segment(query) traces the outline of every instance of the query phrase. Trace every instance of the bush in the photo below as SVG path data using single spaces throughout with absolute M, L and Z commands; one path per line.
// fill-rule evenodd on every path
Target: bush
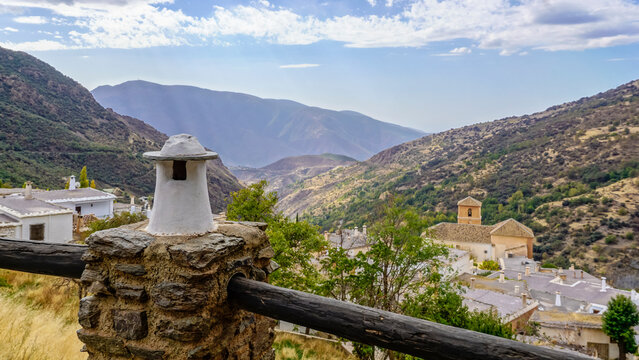
M 605 243 L 609 245 L 618 243 L 617 242 L 617 236 L 613 234 L 611 234 L 605 237 Z
M 555 264 L 548 262 L 546 262 L 541 265 L 542 268 L 550 268 L 554 269 L 558 268 Z
M 628 240 L 633 240 L 634 238 L 634 232 L 629 232 L 625 234 L 625 238 Z
M 104 219 L 99 219 L 87 224 L 89 230 L 84 233 L 85 236 L 88 236 L 93 233 L 99 231 L 112 228 L 116 228 L 124 225 L 136 223 L 147 219 L 146 215 L 139 213 L 121 212 L 123 213 L 117 214 L 112 217 Z
M 495 271 L 500 270 L 500 266 L 499 265 L 496 261 L 490 260 L 484 260 L 483 262 L 479 264 L 479 269 L 484 270 L 488 270 Z
M 628 210 L 626 208 L 622 207 L 617 211 L 618 215 L 623 216 L 627 215 L 628 214 Z

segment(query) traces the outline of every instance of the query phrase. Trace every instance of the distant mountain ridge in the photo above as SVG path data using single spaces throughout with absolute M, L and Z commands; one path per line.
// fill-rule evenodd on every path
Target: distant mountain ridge
M 217 152 L 228 164 L 256 167 L 260 167 L 286 157 L 312 154 L 337 153 L 363 160 L 388 147 L 421 137 L 423 132 L 393 124 L 382 122 L 353 111 L 335 111 L 308 106 L 288 100 L 265 99 L 245 94 L 210 90 L 190 86 L 174 85 L 161 85 L 144 81 L 129 81 L 115 86 L 100 86 L 92 91 L 96 100 L 105 107 L 113 109 L 119 113 L 139 118 L 165 133 L 172 134 L 186 132 L 198 136 L 203 144 Z
M 0 180 L 19 187 L 27 180 L 33 181 L 38 188 L 60 188 L 64 186 L 64 177 L 73 174 L 78 175 L 81 167 L 87 165 L 89 178 L 96 180 L 98 187 L 119 187 L 136 195 L 153 194 L 155 179 L 155 170 L 152 162 L 142 157 L 143 151 L 160 150 L 167 136 L 142 121 L 107 110 L 98 104 L 87 89 L 47 64 L 28 54 L 0 48 Z M 217 211 L 222 210 L 229 192 L 238 190 L 241 186 L 219 159 L 208 162 L 209 188 L 212 207 Z
M 305 155 L 285 158 L 263 167 L 259 168 L 237 167 L 231 167 L 231 172 L 240 180 L 246 184 L 251 184 L 266 179 L 269 183 L 267 191 L 277 191 L 279 196 L 283 197 L 293 190 L 291 185 L 341 166 L 349 166 L 357 163 L 357 160 L 343 155 L 331 154 L 327 154 L 317 155 Z

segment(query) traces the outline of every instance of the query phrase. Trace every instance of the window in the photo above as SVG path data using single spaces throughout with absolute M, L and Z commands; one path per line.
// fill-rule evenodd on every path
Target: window
M 79 215 L 81 215 L 81 206 L 76 206 L 75 209 L 76 213 Z
M 472 217 L 472 209 L 469 208 L 468 211 L 468 217 Z
M 173 180 L 186 180 L 187 175 L 186 166 L 186 161 L 181 161 L 175 160 L 177 161 L 173 161 L 173 177 L 172 175 Z
M 35 225 L 30 225 L 30 240 L 44 241 L 44 224 L 33 224 Z

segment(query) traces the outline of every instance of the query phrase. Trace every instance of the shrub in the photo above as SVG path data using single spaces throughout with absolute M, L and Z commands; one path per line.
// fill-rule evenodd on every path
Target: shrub
M 483 262 L 479 264 L 479 269 L 484 270 L 489 270 L 493 271 L 500 270 L 500 266 L 499 265 L 496 261 L 490 260 L 484 260 Z
M 605 243 L 609 245 L 618 243 L 617 242 L 617 236 L 613 234 L 611 234 L 605 237 Z
M 550 268 L 554 269 L 558 268 L 555 264 L 548 262 L 546 262 L 541 265 L 542 268 Z
M 626 208 L 622 207 L 617 211 L 618 215 L 623 216 L 627 215 L 628 214 L 628 210 Z
M 124 213 L 117 214 L 112 217 L 104 219 L 99 219 L 87 224 L 89 230 L 84 233 L 85 237 L 97 231 L 113 228 L 142 221 L 147 219 L 146 215 L 141 213 L 137 213 L 123 212 Z
M 628 240 L 633 240 L 634 238 L 634 232 L 629 232 L 625 234 L 625 238 Z

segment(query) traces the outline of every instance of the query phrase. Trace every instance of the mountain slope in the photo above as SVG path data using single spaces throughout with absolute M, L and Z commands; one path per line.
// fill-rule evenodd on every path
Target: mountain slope
M 295 183 L 318 175 L 326 172 L 339 166 L 348 166 L 358 162 L 354 159 L 346 156 L 333 154 L 323 154 L 319 155 L 307 155 L 285 158 L 263 167 L 257 169 L 243 167 L 231 168 L 231 170 L 238 179 L 247 184 L 255 183 L 261 180 L 267 180 L 269 184 L 267 191 L 277 191 L 280 197 L 284 197 L 291 191 L 290 186 Z
M 65 182 L 63 177 L 78 173 L 82 166 L 87 166 L 89 175 L 102 187 L 119 187 L 139 195 L 153 193 L 155 178 L 153 164 L 142 157 L 142 152 L 160 149 L 167 137 L 142 121 L 117 114 L 100 106 L 93 98 L 90 92 L 49 65 L 23 52 L 16 52 L 0 48 L 0 179 L 18 186 L 29 179 L 42 188 L 62 188 Z M 217 161 L 210 166 L 212 198 L 212 206 L 218 210 L 222 208 L 228 192 L 237 190 L 241 186 L 221 162 Z
M 382 151 L 368 160 L 346 168 L 339 168 L 305 181 L 281 201 L 280 208 L 290 215 L 305 212 L 326 229 L 345 219 L 345 225 L 358 225 L 375 220 L 375 207 L 390 194 L 402 195 L 406 203 L 425 211 L 455 212 L 457 200 L 470 194 L 484 201 L 482 217 L 488 225 L 512 216 L 533 228 L 537 234 L 536 257 L 565 265 L 570 261 L 605 272 L 635 242 L 628 233 L 639 234 L 639 210 L 628 198 L 608 196 L 597 191 L 625 179 L 639 188 L 636 178 L 639 174 L 639 80 L 597 95 L 554 107 L 539 113 L 468 126 L 432 135 Z
M 168 134 L 184 132 L 191 133 L 199 137 L 204 145 L 215 150 L 230 164 L 257 167 L 263 166 L 285 157 L 311 154 L 338 153 L 362 160 L 385 148 L 423 136 L 422 132 L 392 124 L 382 122 L 353 111 L 333 111 L 305 105 L 287 100 L 264 99 L 245 94 L 215 91 L 188 86 L 166 86 L 143 81 L 130 81 L 114 86 L 100 86 L 92 91 L 95 98 L 104 106 L 121 113 L 139 118 Z

